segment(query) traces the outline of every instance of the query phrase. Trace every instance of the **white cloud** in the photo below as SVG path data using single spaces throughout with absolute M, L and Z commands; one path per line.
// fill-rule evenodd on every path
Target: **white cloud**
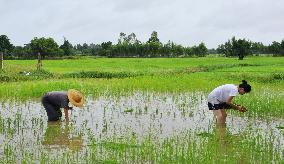
M 186 46 L 191 46 L 204 42 L 210 48 L 215 48 L 222 43 L 234 36 L 262 42 L 266 44 L 284 39 L 284 15 L 282 14 L 284 10 L 284 1 L 278 0 L 267 1 L 263 0 L 230 0 L 217 0 L 213 1 L 207 0 L 178 0 L 174 1 L 166 0 L 114 0 L 51 0 L 47 1 L 43 0 L 0 0 L 0 34 L 6 34 L 14 45 L 22 45 L 29 42 L 34 37 L 53 37 L 60 45 L 63 41 L 63 35 L 72 43 L 100 43 L 104 41 L 109 41 L 116 42 L 120 31 L 129 34 L 133 31 L 140 40 L 144 42 L 149 38 L 152 31 L 157 31 L 160 39 L 164 43 L 170 40 Z

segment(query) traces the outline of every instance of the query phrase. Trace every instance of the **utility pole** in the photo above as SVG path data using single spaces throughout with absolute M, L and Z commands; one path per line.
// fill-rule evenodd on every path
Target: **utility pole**
M 39 72 L 42 68 L 42 60 L 40 52 L 38 52 L 38 58 L 37 69 Z
M 3 70 L 3 52 L 0 52 L 0 69 Z

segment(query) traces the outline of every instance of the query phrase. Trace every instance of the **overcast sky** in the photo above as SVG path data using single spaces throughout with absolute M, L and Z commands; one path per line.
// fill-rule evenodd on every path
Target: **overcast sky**
M 11 43 L 15 45 L 23 45 L 30 42 L 35 37 L 52 37 L 60 46 L 63 42 L 63 36 L 73 44 L 82 43 L 101 43 L 105 41 L 110 41 L 117 43 L 120 31 L 129 34 L 134 32 L 139 40 L 143 42 L 147 41 L 153 31 L 157 31 L 160 41 L 165 43 L 169 40 L 185 46 L 192 46 L 204 42 L 208 48 L 217 48 L 218 45 L 225 42 L 233 36 L 262 42 L 267 45 L 274 41 L 280 42 L 284 37 L 284 0 L 0 0 L 0 35 L 7 35 L 10 39 Z

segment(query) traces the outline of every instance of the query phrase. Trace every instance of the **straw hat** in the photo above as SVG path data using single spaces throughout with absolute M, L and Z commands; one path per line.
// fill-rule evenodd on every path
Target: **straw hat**
M 76 106 L 77 107 L 82 107 L 84 102 L 84 99 L 82 94 L 78 91 L 74 89 L 69 89 L 67 93 L 68 98 L 72 105 Z

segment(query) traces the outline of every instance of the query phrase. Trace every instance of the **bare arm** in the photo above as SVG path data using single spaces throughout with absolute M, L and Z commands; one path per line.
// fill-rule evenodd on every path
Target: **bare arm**
M 68 108 L 64 108 L 65 119 L 68 120 L 69 119 L 68 114 Z
M 241 106 L 236 105 L 232 103 L 232 101 L 234 97 L 235 96 L 229 96 L 229 98 L 227 100 L 226 104 L 231 106 L 234 110 L 239 110 L 240 111 L 241 110 Z

